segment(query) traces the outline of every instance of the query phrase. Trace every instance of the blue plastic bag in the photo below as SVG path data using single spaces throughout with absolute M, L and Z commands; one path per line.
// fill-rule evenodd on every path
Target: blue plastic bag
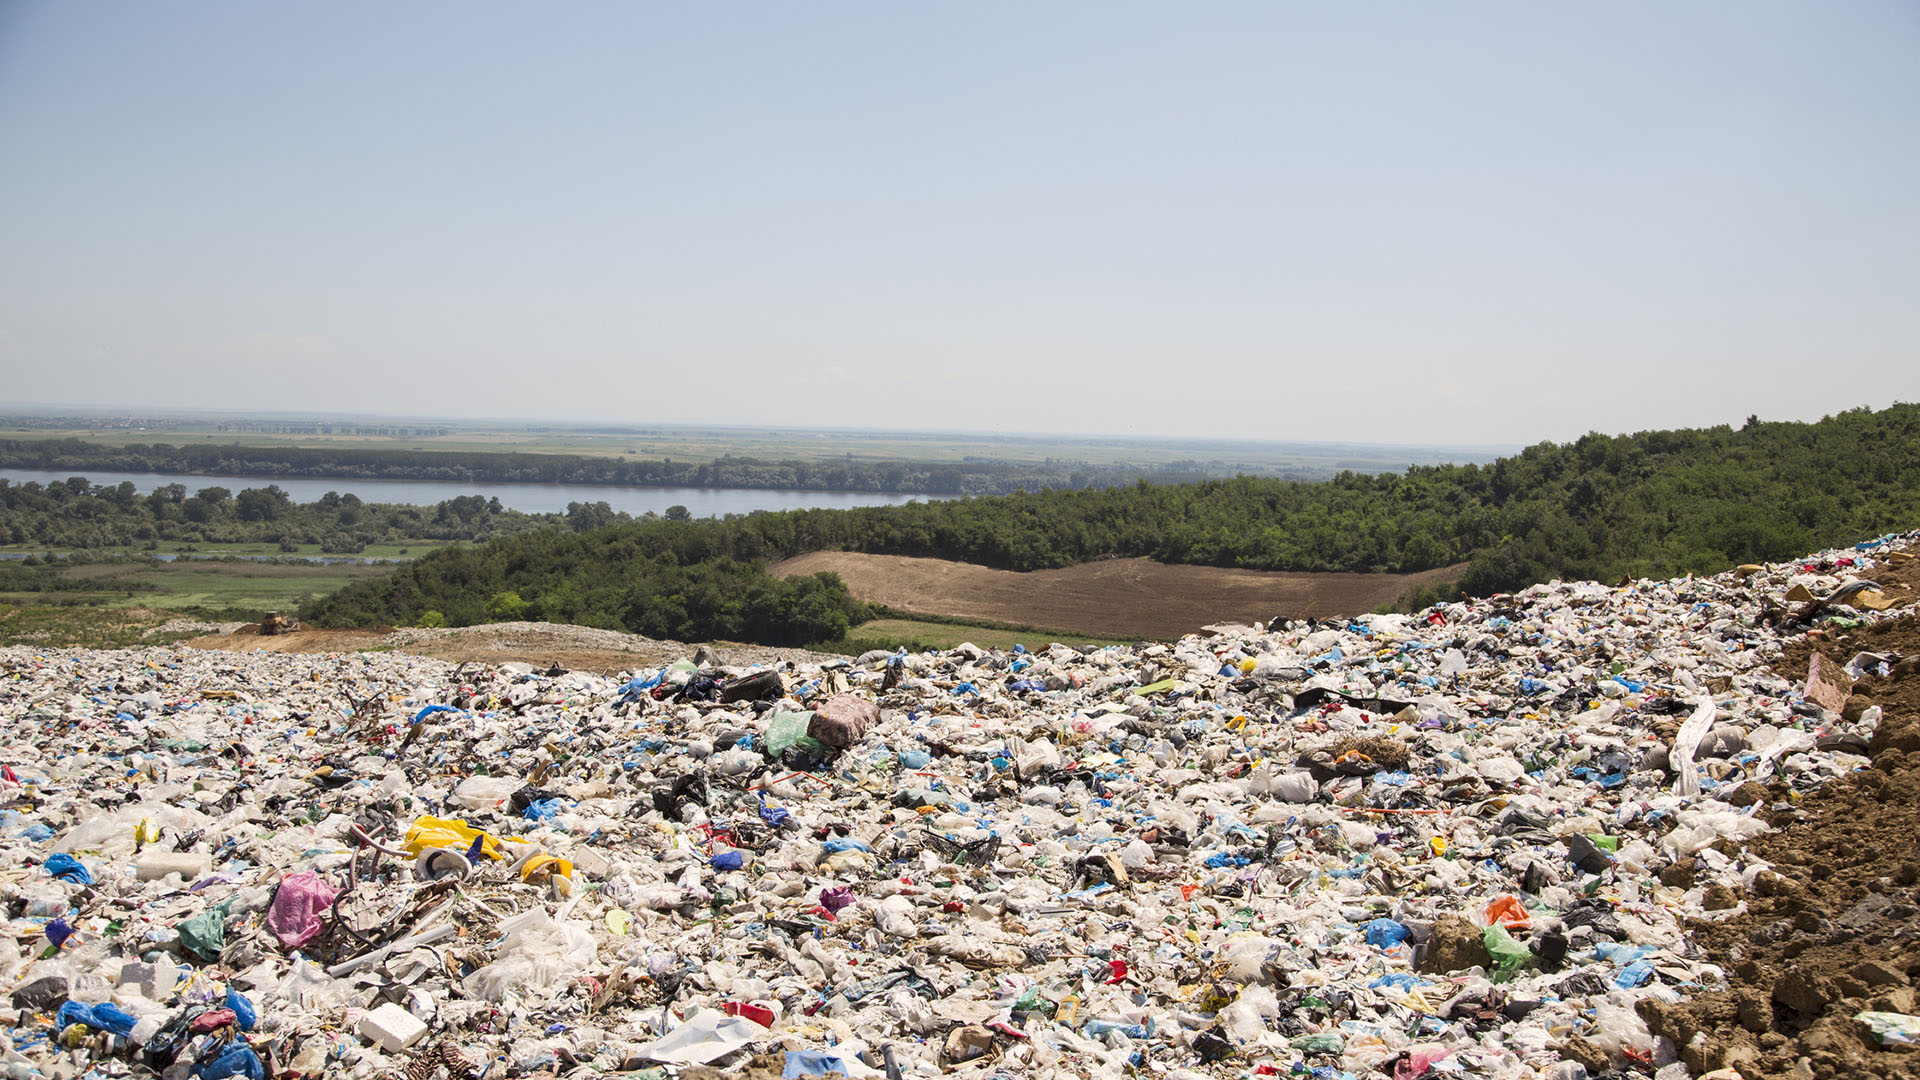
M 1395 920 L 1383 918 L 1379 918 L 1366 923 L 1365 938 L 1369 945 L 1380 948 L 1387 948 L 1401 944 L 1410 938 L 1411 932 L 1409 928 Z
M 124 1036 L 130 1034 L 137 1022 L 137 1018 L 110 1003 L 89 1004 L 80 1002 L 68 1001 L 60 1007 L 56 1015 L 56 1027 L 62 1031 L 76 1022 L 96 1030 L 107 1031 Z
M 646 679 L 636 678 L 620 687 L 617 704 L 627 704 L 638 700 L 664 681 L 667 670 L 663 669 Z
M 236 1042 L 227 1045 L 211 1058 L 196 1065 L 191 1071 L 191 1075 L 199 1080 L 227 1080 L 234 1077 L 244 1077 L 248 1080 L 265 1080 L 265 1069 L 259 1058 L 249 1046 L 243 1043 Z
M 56 853 L 47 857 L 44 863 L 44 867 L 50 875 L 61 880 L 84 885 L 93 884 L 94 880 L 90 872 L 80 861 L 65 853 Z
M 257 1021 L 257 1011 L 249 999 L 229 986 L 225 1001 L 226 1007 L 235 1013 L 237 1026 L 243 1031 L 252 1031 Z

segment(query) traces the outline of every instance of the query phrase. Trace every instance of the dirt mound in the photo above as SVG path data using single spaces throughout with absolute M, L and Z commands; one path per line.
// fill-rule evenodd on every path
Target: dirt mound
M 377 651 L 397 651 L 460 663 L 526 662 L 544 669 L 556 664 L 565 669 L 610 674 L 657 666 L 692 655 L 696 646 L 613 631 L 561 624 L 515 622 L 456 628 L 304 629 L 279 635 L 263 635 L 257 625 L 185 641 L 187 647 L 240 652 L 312 653 Z M 787 659 L 818 659 L 820 655 L 801 650 L 719 643 L 715 650 L 722 663 L 776 662 Z
M 1746 912 L 1726 922 L 1699 924 L 1697 941 L 1729 974 L 1731 988 L 1668 1005 L 1650 1003 L 1642 1008 L 1651 1029 L 1672 1039 L 1695 1074 L 1731 1064 L 1747 1080 L 1785 1080 L 1798 1076 L 1920 1078 L 1920 1053 L 1913 1048 L 1881 1047 L 1856 1015 L 1864 1011 L 1914 1013 L 1920 969 L 1920 662 L 1920 619 L 1911 616 L 1858 630 L 1830 630 L 1791 643 L 1776 670 L 1786 678 L 1804 678 L 1813 651 L 1842 664 L 1861 650 L 1910 658 L 1856 682 L 1848 712 L 1876 703 L 1885 713 L 1871 747 L 1872 767 L 1797 797 L 1778 783 L 1763 790 L 1775 830 L 1748 845 L 1752 855 L 1775 865 L 1756 879 Z M 1881 569 L 1873 576 L 1902 595 L 1920 579 L 1920 569 L 1910 562 Z
M 392 627 L 341 630 L 303 629 L 280 634 L 264 634 L 258 624 L 249 624 L 231 632 L 208 635 L 183 642 L 190 647 L 245 652 L 311 653 L 361 651 L 380 644 L 386 637 L 394 632 Z
M 1397 599 L 1412 587 L 1458 578 L 1465 564 L 1413 574 L 1287 573 L 1162 564 L 1139 558 L 1102 560 L 1057 570 L 1014 572 L 946 560 L 826 551 L 798 556 L 769 567 L 777 577 L 828 571 L 839 574 L 855 597 L 910 613 L 953 616 L 1105 636 L 1171 640 L 1215 622 L 1249 622 L 1279 618 L 1318 618 L 1365 613 Z

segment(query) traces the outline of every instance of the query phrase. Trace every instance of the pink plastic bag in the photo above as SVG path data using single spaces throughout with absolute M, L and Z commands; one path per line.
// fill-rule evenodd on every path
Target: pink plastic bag
M 313 871 L 304 871 L 285 878 L 278 888 L 265 921 L 268 929 L 287 948 L 300 948 L 318 936 L 323 927 L 322 917 L 331 907 L 338 893 Z
M 1433 1065 L 1453 1054 L 1453 1048 L 1425 1046 L 1412 1048 L 1405 1056 L 1395 1064 L 1394 1080 L 1419 1080 L 1431 1073 Z

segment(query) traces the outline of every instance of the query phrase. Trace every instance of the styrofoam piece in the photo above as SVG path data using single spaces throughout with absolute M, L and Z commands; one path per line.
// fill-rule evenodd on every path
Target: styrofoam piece
M 175 852 L 150 850 L 141 854 L 136 864 L 136 873 L 139 880 L 146 881 L 160 880 L 170 874 L 178 874 L 184 879 L 190 882 L 210 872 L 212 864 L 209 854 L 194 852 Z
M 389 1053 L 396 1053 L 411 1046 L 425 1035 L 428 1029 L 427 1025 L 398 1004 L 387 1002 L 363 1015 L 356 1029 L 359 1035 L 370 1040 Z

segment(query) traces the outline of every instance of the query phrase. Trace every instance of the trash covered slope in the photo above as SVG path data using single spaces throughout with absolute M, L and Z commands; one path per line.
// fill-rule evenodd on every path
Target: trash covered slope
M 7 1076 L 388 1077 L 759 1075 L 1553 1077 L 1821 1074 L 1901 1075 L 1913 1066 L 1912 873 L 1882 851 L 1892 836 L 1848 833 L 1835 860 L 1812 859 L 1807 828 L 1830 793 L 1898 792 L 1911 735 L 1914 661 L 1898 650 L 1915 618 L 1908 536 L 1791 563 L 1674 582 L 1556 584 L 1411 616 L 1215 628 L 1177 642 L 1100 649 L 980 650 L 724 668 L 710 652 L 616 679 L 518 664 L 461 667 L 399 653 L 331 655 L 0 649 L 0 829 L 10 930 L 0 955 L 11 1008 L 0 1072 Z M 1882 964 L 1796 973 L 1795 956 L 1844 949 L 1852 917 Z M 1805 900 L 1827 877 L 1886 868 L 1840 910 Z

